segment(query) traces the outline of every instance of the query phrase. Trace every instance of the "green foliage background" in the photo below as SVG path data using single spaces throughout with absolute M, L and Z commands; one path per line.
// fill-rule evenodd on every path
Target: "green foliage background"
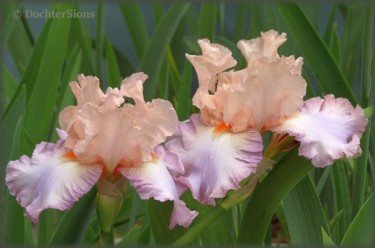
M 144 244 L 206 245 L 211 244 L 262 244 L 279 243 L 285 240 L 292 244 L 329 244 L 374 245 L 373 209 L 374 173 L 374 132 L 371 132 L 373 115 L 374 77 L 373 59 L 374 55 L 373 42 L 374 5 L 366 2 L 354 3 L 310 4 L 276 3 L 236 3 L 234 24 L 228 25 L 228 3 L 212 3 L 194 4 L 190 3 L 150 4 L 123 3 L 118 5 L 123 17 L 121 21 L 126 26 L 136 54 L 136 65 L 130 61 L 129 55 L 114 47 L 104 28 L 106 4 L 99 3 L 95 12 L 96 32 L 91 35 L 86 19 L 53 18 L 47 19 L 38 38 L 32 36 L 27 18 L 16 19 L 13 12 L 24 8 L 19 4 L 3 4 L 2 40 L 3 50 L 9 53 L 21 78 L 19 80 L 6 62 L 1 64 L 1 132 L 0 183 L 2 211 L 0 221 L 1 244 L 98 244 L 99 230 L 94 208 L 95 189 L 86 195 L 68 212 L 49 210 L 43 212 L 38 225 L 34 226 L 23 215 L 24 211 L 9 194 L 4 181 L 6 164 L 24 154 L 31 155 L 33 149 L 40 141 L 57 141 L 55 130 L 58 125 L 58 112 L 75 101 L 68 85 L 80 73 L 99 76 L 104 90 L 108 86 L 117 87 L 123 78 L 134 72 L 143 71 L 150 77 L 145 84 L 146 99 L 159 98 L 168 99 L 174 104 L 180 120 L 186 120 L 194 110 L 190 100 L 196 84 L 195 72 L 183 54 L 199 54 L 200 50 L 196 42 L 197 38 L 206 38 L 229 47 L 239 63 L 238 68 L 243 67 L 245 62 L 236 46 L 238 40 L 258 37 L 261 31 L 272 29 L 287 33 L 288 41 L 280 48 L 280 54 L 304 56 L 303 74 L 309 85 L 307 97 L 320 96 L 327 94 L 348 98 L 354 105 L 359 104 L 366 109 L 369 124 L 361 140 L 362 156 L 353 160 L 341 160 L 324 169 L 314 169 L 309 161 L 297 156 L 296 148 L 276 161 L 273 169 L 261 179 L 253 194 L 246 200 L 228 209 L 222 203 L 215 207 L 200 206 L 189 194 L 182 195 L 189 207 L 201 213 L 188 229 L 176 228 L 172 231 L 167 229 L 172 205 L 155 201 L 141 201 L 135 192 L 129 187 L 125 197 L 125 203 L 117 218 L 114 231 L 114 243 L 119 245 Z M 51 4 L 50 10 L 61 12 L 69 10 L 79 11 L 80 6 L 75 4 Z M 146 26 L 144 8 L 152 9 L 153 27 L 150 33 Z M 277 217 L 281 228 L 272 235 L 272 216 Z M 326 21 L 319 21 L 323 11 L 329 9 Z

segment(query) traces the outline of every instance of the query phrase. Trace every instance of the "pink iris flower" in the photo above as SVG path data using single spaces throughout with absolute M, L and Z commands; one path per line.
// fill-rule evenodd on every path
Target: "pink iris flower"
M 196 216 L 197 212 L 189 210 L 179 198 L 177 187 L 173 179 L 172 173 L 184 173 L 184 168 L 177 155 L 165 150 L 160 144 L 175 131 L 178 121 L 176 113 L 170 102 L 160 99 L 156 99 L 150 102 L 145 102 L 143 96 L 143 84 L 147 77 L 144 73 L 136 73 L 123 80 L 120 88 L 110 88 L 104 93 L 100 90 L 99 81 L 96 77 L 78 75 L 78 82 L 71 82 L 70 86 L 77 100 L 77 106 L 69 106 L 62 110 L 59 117 L 61 129 L 57 130 L 60 137 L 56 144 L 44 142 L 37 145 L 31 157 L 24 155 L 18 160 L 9 162 L 6 174 L 6 183 L 10 192 L 26 210 L 26 214 L 33 222 L 37 222 L 41 211 L 48 208 L 58 209 L 63 211 L 70 209 L 75 202 L 86 193 L 102 178 L 111 181 L 115 181 L 122 176 L 127 178 L 140 195 L 141 199 L 153 198 L 160 201 L 174 201 L 174 207 L 170 223 L 170 229 L 177 225 L 188 226 Z M 125 103 L 125 97 L 132 98 L 136 104 Z
M 317 97 L 304 101 L 303 98 L 306 93 L 306 82 L 301 75 L 303 60 L 299 58 L 280 56 L 277 52 L 278 47 L 286 41 L 286 33 L 279 35 L 276 31 L 272 30 L 261 33 L 261 37 L 250 40 L 241 40 L 237 44 L 247 62 L 246 68 L 238 71 L 226 70 L 236 65 L 236 61 L 232 56 L 231 51 L 222 45 L 210 43 L 206 38 L 198 41 L 203 55 L 186 55 L 196 70 L 199 86 L 193 98 L 193 104 L 200 109 L 200 113 L 192 115 L 189 120 L 179 123 L 177 133 L 168 140 L 165 146 L 167 150 L 179 155 L 185 168 L 183 173 L 174 175 L 186 191 L 189 187 L 195 199 L 205 204 L 215 205 L 215 198 L 223 198 L 229 189 L 239 189 L 239 182 L 255 172 L 262 158 L 263 143 L 261 134 L 269 131 L 292 136 L 300 143 L 299 154 L 311 160 L 315 167 L 324 167 L 343 157 L 351 158 L 361 154 L 360 139 L 367 123 L 363 109 L 358 106 L 354 108 L 347 99 L 339 98 L 329 95 L 323 98 Z

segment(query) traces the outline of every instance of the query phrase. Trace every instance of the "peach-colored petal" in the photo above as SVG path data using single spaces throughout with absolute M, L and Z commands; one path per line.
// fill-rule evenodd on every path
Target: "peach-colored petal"
M 202 55 L 192 55 L 186 54 L 187 59 L 191 62 L 195 69 L 197 73 L 199 83 L 199 87 L 197 91 L 204 95 L 202 98 L 198 97 L 193 97 L 193 102 L 197 107 L 201 108 L 208 104 L 206 99 L 209 99 L 208 93 L 215 91 L 215 84 L 217 80 L 217 74 L 223 71 L 236 65 L 236 60 L 232 56 L 231 51 L 225 47 L 217 44 L 211 44 L 209 40 L 205 39 L 200 39 L 198 43 L 202 51 Z
M 237 71 L 233 71 L 223 72 L 229 67 L 211 67 L 199 62 L 204 58 L 210 57 L 207 54 L 213 53 L 210 58 L 214 58 L 219 61 L 225 60 L 230 52 L 222 48 L 226 52 L 222 54 L 206 49 L 204 55 L 200 56 L 190 56 L 188 57 L 196 70 L 200 84 L 200 86 L 193 98 L 193 102 L 201 111 L 203 122 L 209 126 L 213 126 L 223 123 L 232 127 L 232 131 L 237 132 L 241 132 L 249 128 L 255 128 L 262 131 L 267 130 L 281 119 L 298 111 L 298 107 L 303 103 L 303 97 L 306 92 L 306 83 L 301 74 L 302 66 L 303 62 L 301 58 L 278 56 L 277 49 L 286 39 L 284 34 L 278 35 L 276 31 L 271 30 L 262 34 L 262 37 L 248 41 L 240 41 L 238 45 L 248 62 L 247 68 Z M 209 92 L 207 88 L 202 87 L 207 80 L 216 87 L 210 87 L 212 92 Z M 203 42 L 209 47 L 218 45 L 209 43 L 207 41 Z
M 128 77 L 123 80 L 121 84 L 121 90 L 125 96 L 132 98 L 133 98 L 136 103 L 144 103 L 143 90 L 143 84 L 148 77 L 147 75 L 141 72 L 139 73 L 135 73 Z
M 83 74 L 79 74 L 81 75 L 78 75 L 78 82 L 74 81 L 70 83 L 70 85 L 71 89 L 77 100 L 77 105 L 82 105 L 87 102 L 89 102 L 93 103 L 97 105 L 101 105 L 105 98 L 105 95 L 100 88 L 99 83 L 99 79 L 96 77 L 88 76 L 84 76 Z
M 64 146 L 73 150 L 79 161 L 89 164 L 94 163 L 100 163 L 104 165 L 107 173 L 111 174 L 118 166 L 136 166 L 145 160 L 150 160 L 153 149 L 165 140 L 167 136 L 172 135 L 177 125 L 178 119 L 175 111 L 172 105 L 166 100 L 156 99 L 151 102 L 145 102 L 143 96 L 143 84 L 148 75 L 141 73 L 136 73 L 123 80 L 121 89 L 113 88 L 108 88 L 105 94 L 93 94 L 99 90 L 96 78 L 89 77 L 81 78 L 80 85 L 74 82 L 72 88 L 77 96 L 87 100 L 90 97 L 82 97 L 83 94 L 96 96 L 100 95 L 100 97 L 93 97 L 93 102 L 81 100 L 77 106 L 69 106 L 62 111 L 60 115 L 60 125 L 67 133 L 67 139 Z M 124 97 L 129 97 L 133 98 L 135 105 L 128 103 L 124 103 Z M 83 93 L 86 89 L 88 93 Z
M 257 57 L 265 57 L 269 58 L 274 61 L 279 58 L 277 51 L 278 47 L 282 45 L 287 39 L 285 32 L 280 35 L 274 30 L 270 30 L 266 32 L 261 32 L 261 37 L 255 39 L 249 40 L 241 40 L 236 44 L 248 62 L 248 63 L 252 61 L 252 58 Z
M 146 136 L 134 128 L 132 124 L 133 118 L 127 114 L 125 110 L 120 108 L 109 111 L 105 111 L 94 104 L 87 103 L 79 112 L 78 117 L 84 128 L 83 138 L 78 140 L 74 145 L 73 149 L 79 160 L 85 163 L 94 163 L 99 161 L 105 165 L 109 173 L 112 173 L 118 164 L 123 164 L 131 165 L 139 163 L 142 156 L 150 155 L 154 147 L 152 141 L 152 137 Z
M 279 125 L 274 127 L 273 131 L 281 133 L 288 133 L 296 138 L 301 144 L 299 150 L 299 154 L 307 158 L 311 159 L 313 164 L 318 167 L 323 167 L 333 163 L 337 159 L 345 157 L 353 158 L 361 153 L 360 144 L 360 139 L 366 127 L 367 120 L 364 115 L 363 109 L 358 106 L 355 109 L 348 100 L 343 98 L 336 98 L 332 95 L 326 95 L 323 100 L 319 97 L 312 98 L 306 101 L 300 109 L 300 113 L 292 116 L 285 120 Z

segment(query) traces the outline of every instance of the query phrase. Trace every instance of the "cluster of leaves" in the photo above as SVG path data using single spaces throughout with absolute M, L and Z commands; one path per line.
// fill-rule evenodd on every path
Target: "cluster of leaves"
M 24 154 L 30 155 L 36 143 L 57 139 L 55 129 L 58 125 L 58 112 L 66 106 L 73 104 L 74 100 L 68 85 L 80 73 L 98 76 L 104 84 L 102 88 L 118 86 L 122 78 L 140 70 L 150 75 L 144 87 L 146 99 L 157 98 L 169 99 L 174 105 L 180 120 L 185 120 L 195 110 L 191 103 L 191 94 L 194 90 L 195 73 L 183 53 L 200 54 L 196 39 L 204 37 L 231 48 L 240 67 L 246 64 L 236 47 L 236 40 L 258 37 L 261 31 L 273 29 L 288 33 L 288 42 L 281 47 L 281 54 L 303 55 L 305 62 L 303 73 L 308 83 L 308 97 L 330 93 L 347 98 L 355 105 L 359 104 L 366 109 L 369 124 L 361 140 L 362 156 L 353 160 L 338 161 L 332 166 L 325 169 L 314 169 L 308 161 L 298 156 L 296 149 L 277 159 L 275 167 L 262 178 L 250 198 L 229 209 L 220 204 L 214 207 L 200 205 L 187 193 L 182 196 L 190 208 L 198 210 L 201 214 L 188 229 L 178 227 L 171 231 L 168 227 L 172 204 L 153 201 L 142 201 L 130 187 L 126 194 L 123 206 L 114 225 L 114 243 L 119 244 L 235 244 L 288 242 L 294 244 L 374 244 L 373 210 L 374 135 L 371 131 L 373 80 L 372 58 L 373 54 L 373 25 L 374 5 L 360 3 L 336 4 L 328 6 L 285 4 L 239 4 L 235 6 L 222 4 L 163 4 L 141 5 L 125 3 L 118 6 L 121 12 L 135 51 L 137 60 L 134 64 L 112 44 L 104 29 L 105 4 L 97 4 L 95 37 L 89 32 L 87 19 L 47 19 L 37 40 L 31 35 L 27 18 L 15 19 L 12 13 L 23 7 L 19 5 L 4 4 L 5 19 L 2 28 L 2 41 L 13 60 L 17 71 L 13 72 L 6 63 L 1 64 L 2 86 L 1 96 L 2 112 L 1 128 L 0 189 L 4 193 L 1 201 L 5 211 L 1 213 L 1 242 L 5 244 L 92 244 L 98 242 L 99 229 L 94 209 L 95 188 L 86 195 L 68 212 L 64 213 L 54 210 L 48 210 L 42 213 L 39 224 L 34 226 L 23 215 L 24 211 L 7 191 L 4 182 L 6 163 Z M 153 9 L 153 29 L 148 32 L 142 7 Z M 50 6 L 52 11 L 78 10 L 79 6 L 71 4 L 58 4 Z M 328 18 L 323 23 L 319 21 L 323 10 L 329 11 Z M 230 13 L 235 15 L 233 23 L 228 23 Z

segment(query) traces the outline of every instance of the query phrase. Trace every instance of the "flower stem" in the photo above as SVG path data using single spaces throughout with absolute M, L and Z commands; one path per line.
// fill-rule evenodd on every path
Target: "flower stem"
M 105 232 L 101 230 L 100 235 L 100 245 L 103 246 L 112 246 L 114 245 L 113 238 L 113 229 L 111 229 L 110 232 Z

